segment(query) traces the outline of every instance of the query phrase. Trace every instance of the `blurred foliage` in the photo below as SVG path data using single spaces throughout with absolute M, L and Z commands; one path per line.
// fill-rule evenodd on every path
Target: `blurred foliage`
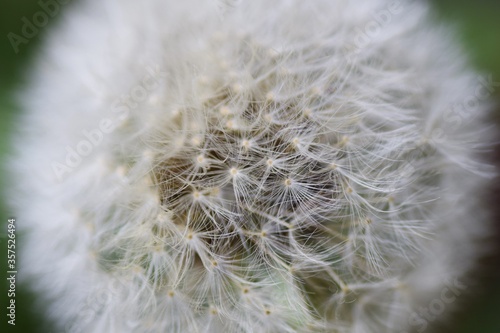
M 465 47 L 469 52 L 469 56 L 476 66 L 486 72 L 491 73 L 496 77 L 497 81 L 500 79 L 500 1 L 496 0 L 478 0 L 474 1 L 462 0 L 437 0 L 433 2 L 443 20 L 455 25 Z M 499 91 L 496 95 L 500 95 Z
M 36 55 L 38 46 L 49 29 L 62 15 L 52 18 L 47 26 L 39 29 L 39 33 L 26 44 L 19 44 L 19 53 L 15 52 L 7 37 L 8 33 L 13 32 L 20 35 L 24 17 L 31 19 L 35 13 L 41 9 L 37 0 L 1 0 L 0 7 L 0 165 L 8 164 L 8 153 L 11 146 L 10 135 L 15 128 L 17 109 L 12 99 L 13 92 L 22 82 L 31 57 Z M 479 0 L 475 1 L 457 0 L 434 0 L 439 20 L 456 26 L 460 38 L 474 64 L 485 74 L 492 74 L 495 82 L 500 81 L 500 0 Z M 5 225 L 10 214 L 4 203 L 9 193 L 5 187 L 6 181 L 5 172 L 0 172 L 0 184 L 3 194 L 0 204 L 0 277 L 3 282 L 0 283 L 0 332 L 19 332 L 26 333 L 41 332 L 46 333 L 52 331 L 33 305 L 35 297 L 26 290 L 25 286 L 17 284 L 16 301 L 16 328 L 6 324 L 5 314 L 7 289 L 6 276 L 6 249 Z M 495 282 L 495 278 L 491 273 L 486 278 L 484 295 L 478 298 L 468 298 L 464 301 L 463 310 L 451 316 L 451 320 L 442 328 L 442 332 L 475 333 L 500 333 L 500 291 Z M 496 95 L 500 97 L 500 91 L 496 91 Z M 23 236 L 18 234 L 18 238 Z

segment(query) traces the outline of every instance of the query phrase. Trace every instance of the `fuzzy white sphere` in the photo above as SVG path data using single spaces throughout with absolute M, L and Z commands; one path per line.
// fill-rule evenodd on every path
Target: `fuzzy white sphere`
M 272 1 L 132 0 L 86 0 L 73 6 L 49 37 L 29 87 L 22 93 L 26 113 L 17 142 L 19 152 L 12 162 L 12 176 L 19 194 L 15 205 L 20 226 L 26 233 L 20 274 L 33 280 L 33 286 L 47 302 L 48 314 L 67 332 L 264 332 L 336 332 L 340 333 L 399 332 L 416 325 L 415 308 L 447 293 L 450 282 L 456 290 L 466 288 L 459 279 L 474 261 L 478 250 L 475 241 L 486 231 L 485 217 L 476 200 L 488 172 L 475 155 L 487 139 L 480 119 L 486 112 L 480 97 L 471 105 L 479 83 L 444 30 L 430 20 L 426 3 L 413 1 L 283 0 Z M 467 103 L 466 114 L 455 107 Z

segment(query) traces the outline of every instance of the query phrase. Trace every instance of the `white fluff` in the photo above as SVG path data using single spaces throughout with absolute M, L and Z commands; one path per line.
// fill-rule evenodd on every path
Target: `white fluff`
M 458 49 L 451 42 L 447 32 L 430 21 L 426 4 L 411 1 L 283 0 L 272 1 L 130 0 L 88 0 L 74 6 L 50 35 L 28 88 L 22 94 L 26 112 L 16 142 L 19 152 L 13 161 L 12 173 L 19 195 L 14 203 L 20 226 L 26 231 L 21 270 L 47 302 L 48 314 L 67 332 L 342 332 L 402 332 L 410 323 L 411 311 L 440 294 L 447 280 L 459 278 L 472 264 L 478 251 L 475 242 L 486 231 L 486 218 L 476 201 L 489 171 L 475 156 L 487 141 L 480 119 L 486 111 L 482 102 L 468 109 L 472 117 L 457 118 L 450 108 L 476 94 L 477 75 L 467 69 Z

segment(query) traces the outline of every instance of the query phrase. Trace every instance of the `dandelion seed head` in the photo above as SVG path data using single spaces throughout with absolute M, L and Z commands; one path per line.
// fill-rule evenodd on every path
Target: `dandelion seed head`
M 461 276 L 475 260 L 475 241 L 487 228 L 468 220 L 485 221 L 486 215 L 478 215 L 476 195 L 484 188 L 485 167 L 474 154 L 484 128 L 478 116 L 454 127 L 447 124 L 447 107 L 474 93 L 473 75 L 460 56 L 460 51 L 428 19 L 427 4 L 402 1 L 403 11 L 391 15 L 391 22 L 380 30 L 381 37 L 364 45 L 353 45 L 358 30 L 373 21 L 373 14 L 388 9 L 391 1 L 377 0 L 361 5 L 345 0 L 307 2 L 292 0 L 238 2 L 222 15 L 214 2 L 200 0 L 124 2 L 87 0 L 69 14 L 65 28 L 53 32 L 31 86 L 27 88 L 25 132 L 13 172 L 21 199 L 15 206 L 27 233 L 23 265 L 26 275 L 37 279 L 36 290 L 50 299 L 50 314 L 63 326 L 73 321 L 80 331 L 99 332 L 298 332 L 398 332 L 404 329 L 412 307 L 438 292 L 447 278 Z M 57 183 L 51 177 L 53 162 L 66 159 L 61 142 L 76 142 L 105 116 L 127 121 L 104 134 L 101 142 Z M 83 303 L 113 285 L 111 301 L 90 323 L 81 317 Z M 433 141 L 434 129 L 443 129 L 447 135 Z M 141 88 L 148 94 L 142 101 L 132 95 Z M 477 104 L 478 115 L 487 111 Z M 145 37 L 132 42 L 130 35 Z

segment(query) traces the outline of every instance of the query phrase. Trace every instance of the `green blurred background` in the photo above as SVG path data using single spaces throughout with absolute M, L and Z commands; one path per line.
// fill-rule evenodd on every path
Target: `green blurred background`
M 62 12 L 49 20 L 47 26 L 40 28 L 39 33 L 25 44 L 19 44 L 19 53 L 15 52 L 7 36 L 11 31 L 21 36 L 22 17 L 31 19 L 35 13 L 41 10 L 38 0 L 0 0 L 0 165 L 8 164 L 7 155 L 10 147 L 9 136 L 15 128 L 15 118 L 19 111 L 13 99 L 13 93 L 22 85 L 32 57 L 36 55 L 40 43 L 53 24 L 63 16 L 65 11 L 71 4 L 61 6 Z M 487 75 L 492 74 L 495 82 L 500 81 L 500 0 L 478 0 L 474 1 L 458 0 L 436 0 L 432 2 L 436 8 L 437 20 L 454 25 L 463 44 L 470 54 L 471 62 L 483 73 Z M 452 317 L 444 323 L 436 323 L 438 332 L 477 333 L 500 333 L 500 276 L 497 262 L 500 262 L 498 254 L 493 254 L 484 258 L 481 265 L 485 268 L 476 273 L 480 281 L 477 291 L 460 299 L 460 310 L 450 315 Z M 5 223 L 12 214 L 5 205 L 5 197 L 9 192 L 5 185 L 5 172 L 0 172 L 0 185 L 5 196 L 0 201 L 0 281 L 0 332 L 45 333 L 54 331 L 33 306 L 34 296 L 18 284 L 16 295 L 16 327 L 7 325 L 6 309 L 7 303 L 6 259 L 7 248 Z M 493 191 L 491 205 L 496 206 L 495 190 L 500 190 L 499 185 Z M 498 123 L 500 111 L 494 114 L 494 120 Z M 500 90 L 496 89 L 496 99 L 500 101 Z M 500 240 L 497 235 L 497 244 Z

